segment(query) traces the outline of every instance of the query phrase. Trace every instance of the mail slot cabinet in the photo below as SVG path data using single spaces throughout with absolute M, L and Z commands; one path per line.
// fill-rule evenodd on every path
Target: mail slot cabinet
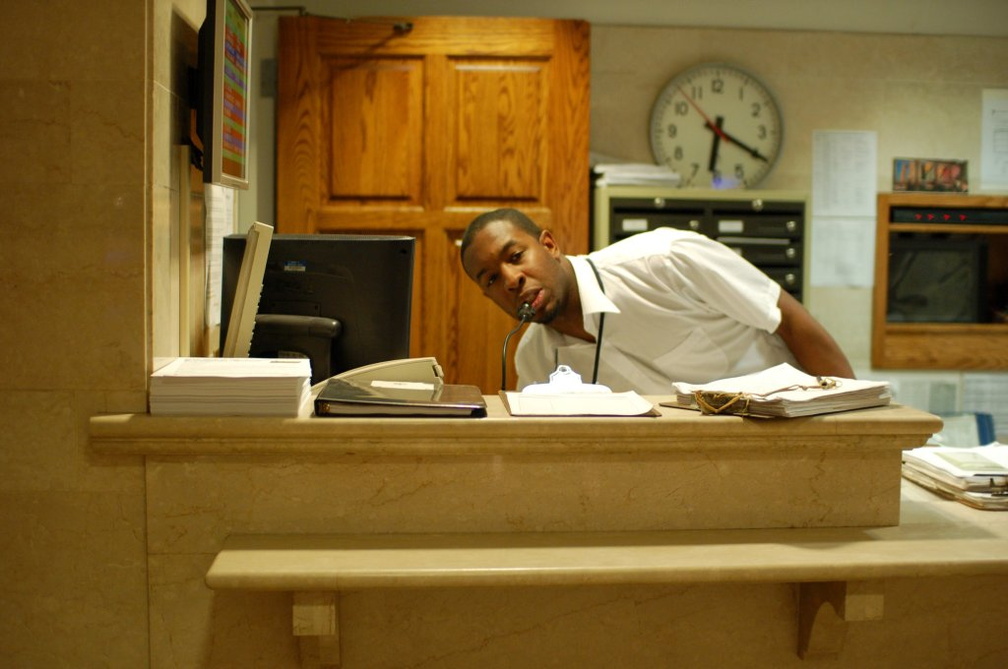
M 775 191 L 715 191 L 646 186 L 612 185 L 596 185 L 593 190 L 592 217 L 593 234 L 592 245 L 596 249 L 638 233 L 663 227 L 694 231 L 718 240 L 761 269 L 801 301 L 805 283 L 806 241 L 805 231 L 807 198 L 803 193 Z

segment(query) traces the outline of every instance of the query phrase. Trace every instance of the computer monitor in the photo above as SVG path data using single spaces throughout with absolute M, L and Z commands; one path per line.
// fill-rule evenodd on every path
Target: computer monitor
M 206 0 L 206 17 L 198 34 L 198 64 L 193 85 L 191 106 L 196 109 L 196 130 L 202 145 L 203 182 L 244 189 L 248 188 L 249 149 L 249 121 L 251 70 L 252 9 L 244 0 Z
M 409 357 L 415 238 L 406 236 L 322 234 L 274 234 L 269 249 L 249 355 L 255 357 L 309 357 L 312 361 L 312 382 L 316 383 L 338 373 L 373 363 Z M 227 342 L 227 315 L 231 313 L 246 243 L 246 234 L 227 235 L 223 242 L 221 309 L 222 316 L 221 343 Z
M 245 357 L 249 355 L 268 254 L 273 232 L 272 227 L 256 221 L 246 234 L 243 256 L 235 286 L 227 329 L 226 339 L 222 339 L 222 357 Z

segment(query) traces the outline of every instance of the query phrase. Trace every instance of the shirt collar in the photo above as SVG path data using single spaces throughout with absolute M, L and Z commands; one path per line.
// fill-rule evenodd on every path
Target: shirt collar
M 589 315 L 601 313 L 620 313 L 619 309 L 605 294 L 600 287 L 594 272 L 588 262 L 586 256 L 568 256 L 575 273 L 583 314 L 587 322 Z

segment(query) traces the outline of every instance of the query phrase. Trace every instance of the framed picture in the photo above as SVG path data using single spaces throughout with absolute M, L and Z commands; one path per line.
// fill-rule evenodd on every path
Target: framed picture
M 952 160 L 896 158 L 893 162 L 893 192 L 968 192 L 967 161 Z

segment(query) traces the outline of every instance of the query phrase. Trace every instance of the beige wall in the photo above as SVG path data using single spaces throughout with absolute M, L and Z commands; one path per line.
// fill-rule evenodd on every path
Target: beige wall
M 178 141 L 184 127 L 184 71 L 195 58 L 195 31 L 203 16 L 203 0 L 105 0 L 99 3 L 58 3 L 7 3 L 0 13 L 0 177 L 0 352 L 0 500 L 3 510 L 0 526 L 0 658 L 17 667 L 88 666 L 144 667 L 148 660 L 146 537 L 143 469 L 140 460 L 98 458 L 88 452 L 86 421 L 93 413 L 144 411 L 146 380 L 154 357 L 178 351 L 178 247 L 180 210 L 190 196 L 180 192 Z M 646 113 L 659 85 L 675 71 L 700 59 L 738 60 L 763 76 L 781 97 L 789 122 L 784 161 L 767 187 L 808 188 L 809 132 L 817 127 L 877 130 L 881 164 L 897 153 L 978 158 L 979 89 L 1008 86 L 1006 39 L 864 36 L 830 33 L 774 33 L 597 25 L 593 30 L 593 145 L 598 150 L 627 152 L 627 158 L 646 158 Z M 272 217 L 270 152 L 269 111 L 258 122 L 259 174 L 252 215 L 270 223 Z M 264 15 L 256 39 L 269 49 L 271 15 Z M 860 309 L 861 295 L 838 297 Z M 868 328 L 862 315 L 854 328 Z
M 145 667 L 148 663 L 146 540 L 143 467 L 140 458 L 97 458 L 87 448 L 87 419 L 97 411 L 145 411 L 147 377 L 153 350 L 171 354 L 179 341 L 170 304 L 179 302 L 173 290 L 178 214 L 177 144 L 184 65 L 195 53 L 195 31 L 204 13 L 202 0 L 104 0 L 99 3 L 6 3 L 0 13 L 0 178 L 0 324 L 0 508 L 0 654 L 6 667 Z

